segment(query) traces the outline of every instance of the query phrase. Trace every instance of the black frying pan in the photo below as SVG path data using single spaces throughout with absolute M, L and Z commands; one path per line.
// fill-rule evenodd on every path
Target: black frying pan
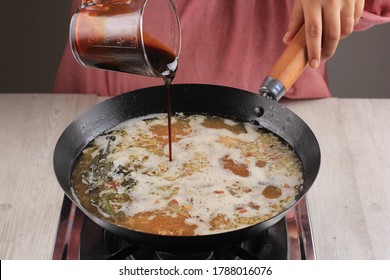
M 89 142 L 102 133 L 120 123 L 129 119 L 154 113 L 165 113 L 166 104 L 164 87 L 152 87 L 131 92 L 106 100 L 81 116 L 68 126 L 59 139 L 54 152 L 54 169 L 60 185 L 70 199 L 90 218 L 105 229 L 131 240 L 138 244 L 164 251 L 180 248 L 186 250 L 208 250 L 248 239 L 277 222 L 285 215 L 286 211 L 268 220 L 246 228 L 230 232 L 205 236 L 177 237 L 155 235 L 138 232 L 114 225 L 99 218 L 90 213 L 79 204 L 72 191 L 71 174 L 76 160 L 82 150 Z M 298 200 L 307 193 L 318 172 L 320 163 L 320 151 L 318 143 L 311 129 L 295 114 L 278 103 L 250 92 L 220 86 L 188 84 L 188 85 L 172 85 L 172 112 L 182 112 L 186 114 L 205 114 L 223 117 L 241 121 L 247 121 L 269 130 L 276 134 L 290 144 L 302 161 L 304 170 L 303 174 L 304 184 Z
M 200 236 L 165 236 L 140 232 L 121 227 L 103 220 L 89 212 L 79 203 L 72 190 L 71 174 L 77 158 L 85 146 L 96 137 L 120 123 L 130 119 L 154 113 L 166 113 L 165 87 L 152 87 L 123 94 L 109 99 L 99 104 L 78 118 L 68 126 L 58 140 L 54 153 L 54 170 L 60 185 L 66 194 L 88 217 L 106 230 L 130 240 L 139 245 L 148 247 L 161 251 L 188 251 L 195 252 L 208 251 L 244 241 L 256 235 L 274 224 L 284 217 L 288 209 L 270 219 L 243 229 L 223 233 Z M 250 92 L 237 89 L 213 85 L 193 84 L 183 84 L 171 86 L 172 112 L 181 112 L 185 114 L 204 114 L 253 123 L 274 133 L 291 145 L 300 158 L 303 164 L 303 191 L 297 196 L 297 201 L 292 207 L 305 195 L 313 183 L 319 170 L 320 162 L 320 149 L 314 134 L 305 122 L 295 114 L 272 99 L 278 99 L 280 91 L 268 90 L 267 85 L 263 85 L 261 92 L 270 99 Z M 272 79 L 266 78 L 267 83 L 273 84 Z

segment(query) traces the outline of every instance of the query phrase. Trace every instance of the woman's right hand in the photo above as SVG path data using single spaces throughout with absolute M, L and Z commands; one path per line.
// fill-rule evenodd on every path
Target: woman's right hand
M 354 29 L 354 27 L 358 22 L 364 10 L 364 0 L 295 0 L 288 29 L 284 39 L 284 43 L 289 43 L 301 27 L 305 22 L 306 38 L 308 53 L 308 57 L 311 67 L 316 68 L 319 66 L 320 62 L 329 59 L 334 53 L 340 40 L 350 34 Z

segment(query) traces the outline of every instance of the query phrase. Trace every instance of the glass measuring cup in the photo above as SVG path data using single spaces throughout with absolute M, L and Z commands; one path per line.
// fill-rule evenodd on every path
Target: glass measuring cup
M 73 54 L 76 60 L 83 66 L 155 77 L 161 77 L 174 76 L 181 47 L 181 33 L 179 20 L 174 3 L 170 0 L 107 0 L 100 4 L 96 4 L 90 0 L 85 0 L 72 17 L 70 27 L 70 41 Z

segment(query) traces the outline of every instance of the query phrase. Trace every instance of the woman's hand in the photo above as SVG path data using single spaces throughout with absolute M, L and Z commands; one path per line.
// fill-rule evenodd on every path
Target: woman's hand
M 317 68 L 321 62 L 330 58 L 334 53 L 340 40 L 352 33 L 355 25 L 359 20 L 363 12 L 364 6 L 364 0 L 295 0 L 287 32 L 283 40 L 286 43 L 290 42 L 301 26 L 305 23 L 306 37 L 309 63 L 312 68 Z

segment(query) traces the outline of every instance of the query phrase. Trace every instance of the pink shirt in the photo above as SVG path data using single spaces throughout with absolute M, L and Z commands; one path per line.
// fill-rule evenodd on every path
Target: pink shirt
M 293 0 L 244 0 L 173 0 L 179 13 L 182 30 L 182 48 L 179 60 L 179 65 L 174 84 L 189 83 L 213 84 L 233 87 L 257 93 L 260 85 L 267 73 L 286 46 L 282 43 L 282 39 L 287 29 L 289 18 L 293 4 Z M 116 95 L 141 88 L 164 84 L 161 79 L 102 70 L 84 68 L 75 61 L 67 43 L 58 71 L 53 91 L 57 93 L 89 93 L 107 96 Z M 285 96 L 289 98 L 322 98 L 330 96 L 326 74 L 326 67 L 324 63 L 315 71 L 308 66 Z M 356 30 L 364 30 L 374 25 L 390 21 L 390 1 L 366 0 L 365 10 Z M 81 0 L 76 0 L 73 7 L 77 7 Z

